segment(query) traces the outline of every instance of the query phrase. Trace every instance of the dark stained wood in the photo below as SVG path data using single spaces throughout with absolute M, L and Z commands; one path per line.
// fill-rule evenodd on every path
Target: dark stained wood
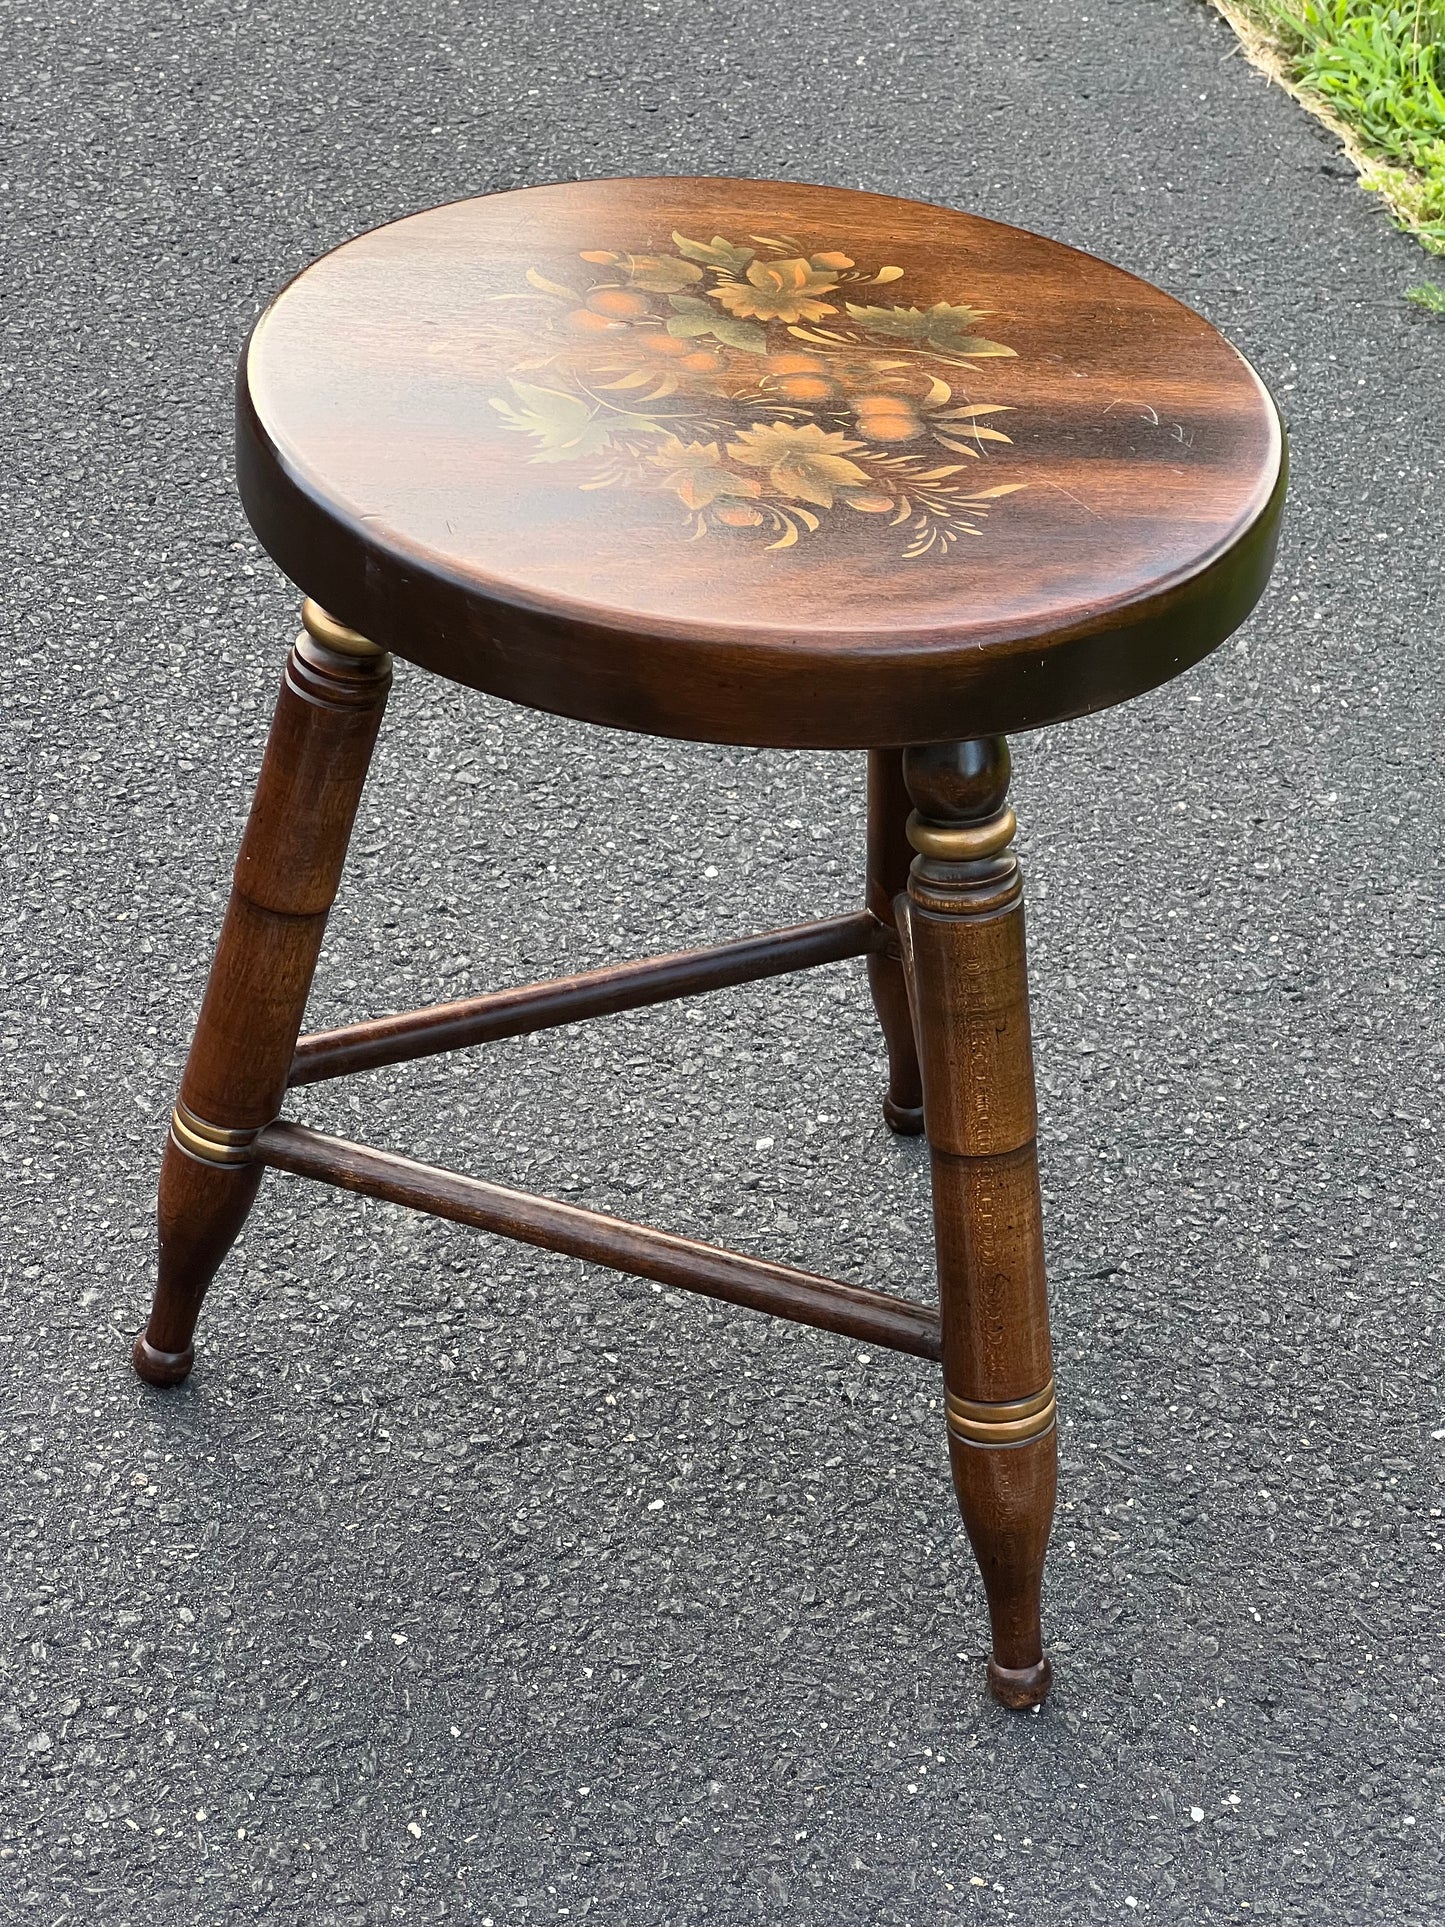
M 923 1130 L 922 1085 L 893 901 L 904 888 L 913 853 L 904 829 L 912 805 L 903 781 L 901 752 L 875 748 L 868 757 L 866 907 L 886 933 L 885 944 L 870 951 L 867 967 L 872 995 L 888 1051 L 889 1079 L 883 1102 L 884 1117 L 892 1130 L 901 1135 L 919 1135 Z
M 1035 1142 L 1037 1124 L 1028 1010 L 1021 877 L 1011 851 L 1007 745 L 995 738 L 909 750 L 903 772 L 917 811 L 909 834 L 922 851 L 907 880 L 905 953 L 916 1007 L 932 1173 L 951 1467 L 959 1505 L 988 1593 L 993 1640 L 989 1677 L 996 1696 L 1011 1706 L 1035 1705 L 1047 1693 L 1051 1675 L 1041 1640 L 1040 1593 L 1056 1488 L 1056 1431 Z
M 275 1117 L 280 1106 L 304 1009 L 390 682 L 390 659 L 379 653 L 361 657 L 337 654 L 302 636 L 290 654 L 235 872 L 233 890 L 182 1081 L 178 1111 L 163 1156 L 159 1196 L 160 1270 L 152 1312 L 132 1354 L 137 1373 L 158 1386 L 181 1382 L 192 1368 L 194 1330 L 206 1289 L 238 1233 L 256 1194 L 263 1167 L 244 1161 L 248 1136 Z M 207 1146 L 209 1132 L 231 1141 Z
M 612 1268 L 873 1344 L 934 1360 L 941 1355 L 937 1310 L 892 1296 L 624 1221 L 564 1202 L 536 1196 L 325 1135 L 295 1123 L 281 1120 L 259 1133 L 254 1154 L 263 1164 Z
M 989 1598 L 992 1690 L 1008 1706 L 1038 1705 L 1050 1687 L 1039 1602 L 1056 1485 L 1056 1418 L 1045 1287 L 1023 919 L 1004 735 L 1124 701 L 1189 667 L 1243 622 L 1267 582 L 1284 498 L 1286 451 L 1273 403 L 1248 364 L 1200 317 L 1130 275 L 1039 237 L 920 203 L 799 184 L 667 179 L 566 184 L 456 203 L 357 237 L 300 274 L 256 323 L 238 374 L 238 473 L 247 515 L 276 562 L 318 603 L 290 661 L 161 1172 L 161 1283 L 134 1365 L 156 1385 L 186 1377 L 200 1303 L 271 1166 L 942 1363 L 953 1483 Z M 389 682 L 380 644 L 454 681 L 594 723 L 716 742 L 870 749 L 866 906 L 851 917 L 296 1038 Z M 888 1123 L 929 1136 L 941 1306 L 936 1310 L 275 1122 L 286 1086 L 863 954 L 889 1055 Z
M 137 1335 L 132 1352 L 133 1365 L 140 1377 L 159 1388 L 183 1382 L 194 1364 L 193 1337 L 204 1294 L 242 1228 L 257 1194 L 265 1168 L 252 1164 L 227 1169 L 189 1155 L 171 1135 L 163 1152 L 158 1199 L 160 1278 L 146 1327 Z
M 345 621 L 429 669 L 518 702 L 624 728 L 726 743 L 879 747 L 1030 728 L 1123 700 L 1180 673 L 1243 622 L 1269 575 L 1284 487 L 1284 442 L 1272 402 L 1250 367 L 1205 321 L 1158 290 L 1092 257 L 971 215 L 886 197 L 805 185 L 679 179 L 590 182 L 529 189 L 438 207 L 352 240 L 302 272 L 258 321 L 241 364 L 238 401 L 240 489 L 254 528 L 284 571 Z
M 710 948 L 664 956 L 485 995 L 303 1037 L 298 1042 L 288 1082 L 296 1086 L 767 978 L 867 954 L 886 940 L 885 929 L 868 910 L 759 935 Z

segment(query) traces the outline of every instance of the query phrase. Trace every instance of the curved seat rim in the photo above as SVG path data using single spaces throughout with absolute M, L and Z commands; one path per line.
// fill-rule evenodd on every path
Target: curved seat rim
M 961 730 L 1033 728 L 1108 706 L 1158 686 L 1205 656 L 1240 625 L 1263 592 L 1272 563 L 1289 464 L 1284 430 L 1270 391 L 1244 355 L 1228 344 L 1257 396 L 1262 445 L 1251 485 L 1242 491 L 1230 525 L 1152 577 L 1138 571 L 1115 592 L 1039 601 L 1003 615 L 945 609 L 935 618 L 914 608 L 902 623 L 888 627 L 876 612 L 855 625 L 777 620 L 753 608 L 746 621 L 622 608 L 492 573 L 473 559 L 462 562 L 348 504 L 267 425 L 252 393 L 250 371 L 258 344 L 290 287 L 327 259 L 323 255 L 293 277 L 256 321 L 241 356 L 237 379 L 238 477 L 243 505 L 257 536 L 283 571 L 334 615 L 400 655 L 442 675 L 517 703 L 602 724 L 695 740 L 839 747 L 938 740 Z M 1151 291 L 1162 292 L 1099 257 L 1035 236 Z M 972 215 L 974 221 L 1015 235 L 1027 231 Z M 425 218 L 428 209 L 384 226 Z
M 1271 446 L 1252 505 L 1236 525 L 1183 564 L 1116 595 L 1079 603 L 1069 620 L 1046 608 L 999 624 L 988 619 L 908 623 L 904 628 L 876 624 L 806 628 L 751 615 L 745 625 L 689 616 L 675 620 L 641 611 L 620 614 L 611 606 L 558 592 L 542 592 L 471 565 L 460 567 L 441 552 L 390 529 L 383 537 L 367 524 L 367 518 L 330 498 L 321 478 L 284 454 L 263 422 L 250 393 L 248 370 L 252 346 L 271 309 L 254 324 L 241 355 L 237 385 L 238 440 L 251 446 L 240 479 L 243 506 L 259 538 L 286 573 L 295 576 L 264 535 L 253 511 L 252 492 L 268 478 L 290 492 L 309 515 L 322 518 L 377 563 L 429 578 L 491 611 L 516 610 L 593 631 L 686 640 L 701 647 L 806 649 L 831 662 L 841 652 L 959 649 L 995 651 L 1063 639 L 1116 625 L 1132 610 L 1185 590 L 1245 541 L 1271 507 L 1285 463 L 1284 429 L 1271 393 L 1246 356 L 1234 350 L 1256 385 L 1271 428 Z
M 881 747 L 1037 728 L 1081 716 L 1146 693 L 1198 663 L 1244 622 L 1265 590 L 1272 569 L 1288 478 L 1287 444 L 1281 430 L 1275 484 L 1256 515 L 1234 538 L 1152 595 L 1082 609 L 1067 629 L 1047 623 L 990 637 L 953 631 L 836 636 L 814 631 L 699 636 L 695 628 L 611 624 L 484 595 L 471 576 L 401 544 L 385 545 L 291 474 L 251 408 L 243 377 L 238 390 L 238 479 L 243 506 L 258 539 L 285 575 L 338 619 L 422 668 L 520 705 L 605 726 L 687 740 L 783 747 L 842 748 Z

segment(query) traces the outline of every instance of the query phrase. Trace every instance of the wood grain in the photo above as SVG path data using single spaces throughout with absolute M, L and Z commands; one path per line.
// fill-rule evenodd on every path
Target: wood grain
M 901 959 L 901 942 L 895 919 L 895 900 L 904 888 L 913 853 L 904 830 L 912 806 L 903 780 L 901 754 L 892 748 L 869 751 L 867 801 L 866 905 L 885 933 L 885 941 L 870 952 L 867 965 L 871 992 L 885 1041 L 888 1059 L 888 1083 L 883 1100 L 884 1119 L 897 1135 L 915 1136 L 923 1131 L 922 1083 L 907 986 Z
M 885 927 L 866 911 L 780 930 L 705 949 L 638 961 L 311 1034 L 299 1039 L 288 1082 L 296 1086 L 729 987 L 867 954 L 887 940 Z
M 214 1162 L 194 1151 L 208 1126 L 243 1141 L 279 1111 L 304 1009 L 390 684 L 388 657 L 339 656 L 303 635 L 288 658 L 257 787 L 237 861 L 232 892 L 181 1084 L 179 1113 L 164 1150 L 159 1194 L 160 1276 L 147 1327 L 137 1338 L 132 1358 L 138 1373 L 154 1385 L 178 1384 L 192 1369 L 194 1332 L 205 1292 L 246 1218 L 264 1172 L 260 1164 Z
M 1042 1642 L 1039 1596 L 1056 1492 L 1056 1429 L 1036 1145 L 1037 1119 L 1029 1022 L 1021 876 L 1009 843 L 1014 821 L 1006 800 L 1010 768 L 1007 744 L 997 737 L 909 750 L 902 768 L 916 811 L 908 830 L 919 850 L 977 850 L 964 860 L 921 853 L 911 867 L 904 906 L 908 936 L 905 949 L 917 1019 L 932 1173 L 950 1459 L 956 1495 L 988 1594 L 993 1643 L 988 1679 L 997 1698 L 1010 1706 L 1036 1705 L 1048 1692 L 1052 1675 Z
M 282 1119 L 264 1130 L 256 1140 L 256 1155 L 264 1164 L 602 1265 L 930 1360 L 940 1356 L 938 1311 L 893 1296 L 615 1218 L 567 1202 L 541 1197 L 338 1139 Z
M 258 322 L 240 367 L 239 480 L 251 523 L 284 571 L 346 622 L 434 671 L 526 704 L 636 730 L 715 741 L 828 746 L 888 746 L 1031 727 L 1116 702 L 1178 674 L 1242 622 L 1268 578 L 1283 492 L 1284 446 L 1274 406 L 1252 369 L 1205 321 L 1158 290 L 1089 256 L 975 216 L 892 198 L 795 184 L 640 179 L 530 189 L 443 206 L 356 238 L 301 273 Z M 988 352 L 944 354 L 886 333 L 846 349 L 817 344 L 818 320 L 732 315 L 721 300 L 767 302 L 745 276 L 767 268 L 758 237 L 798 252 L 829 334 L 859 333 L 859 312 L 897 329 L 968 311 Z M 925 449 L 947 491 L 1015 491 L 984 505 L 974 531 L 916 556 L 879 502 Z M 925 381 L 949 388 L 948 408 L 979 408 L 963 453 L 941 441 Z M 760 254 L 731 280 L 682 256 L 673 235 Z M 675 301 L 700 303 L 718 325 L 762 335 L 761 352 L 666 331 L 708 322 Z M 702 275 L 679 292 L 636 284 L 639 259 Z M 796 539 L 780 549 L 769 526 L 730 526 L 724 516 L 785 517 Z M 608 386 L 613 341 L 649 387 Z M 763 445 L 782 431 L 813 437 L 774 462 Z M 688 377 L 676 348 L 720 371 Z M 783 372 L 812 352 L 821 374 Z M 952 349 L 973 337 L 937 324 Z

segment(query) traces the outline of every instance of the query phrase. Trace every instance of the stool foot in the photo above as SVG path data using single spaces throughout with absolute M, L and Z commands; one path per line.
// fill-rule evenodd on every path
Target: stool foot
M 262 1167 L 248 1163 L 225 1165 L 209 1163 L 177 1141 L 177 1129 L 204 1148 L 196 1116 L 178 1105 L 162 1159 L 158 1204 L 160 1242 L 159 1279 L 148 1320 L 132 1352 L 136 1372 L 150 1384 L 161 1386 L 181 1383 L 191 1371 L 194 1357 L 192 1340 L 207 1288 L 245 1222 L 264 1175 Z M 212 1143 L 218 1155 L 225 1146 Z
M 891 1094 L 885 1094 L 882 1104 L 884 1118 L 889 1128 L 894 1134 L 902 1136 L 920 1136 L 924 1130 L 924 1115 L 922 1105 L 901 1105 L 894 1100 Z
M 194 1348 L 188 1344 L 180 1353 L 163 1352 L 152 1347 L 143 1331 L 136 1338 L 132 1353 L 132 1362 L 137 1375 L 148 1384 L 158 1387 L 171 1387 L 184 1382 L 191 1372 L 194 1362 Z
M 1042 1704 L 1047 1697 L 1052 1685 L 1052 1667 L 1046 1654 L 1035 1665 L 1019 1668 L 1002 1667 L 992 1656 L 988 1661 L 987 1674 L 989 1686 L 994 1698 L 1002 1705 L 1011 1709 L 1026 1709 Z

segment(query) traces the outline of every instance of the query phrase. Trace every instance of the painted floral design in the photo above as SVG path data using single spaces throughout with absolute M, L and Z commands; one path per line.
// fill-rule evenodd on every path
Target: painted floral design
M 905 558 L 947 553 L 962 538 L 979 536 L 990 508 L 1022 483 L 983 485 L 978 463 L 1011 438 L 994 422 L 1009 406 L 969 395 L 983 364 L 1015 351 L 979 332 L 984 312 L 960 302 L 904 307 L 880 301 L 873 292 L 903 279 L 903 269 L 885 264 L 870 274 L 842 251 L 813 251 L 787 235 L 699 240 L 673 234 L 674 252 L 584 251 L 566 282 L 529 270 L 527 293 L 500 297 L 485 335 L 509 368 L 506 394 L 491 398 L 506 428 L 530 439 L 534 463 L 575 465 L 581 489 L 629 487 L 670 502 L 694 538 L 723 530 L 754 531 L 773 549 L 789 549 L 845 507 L 897 529 Z

